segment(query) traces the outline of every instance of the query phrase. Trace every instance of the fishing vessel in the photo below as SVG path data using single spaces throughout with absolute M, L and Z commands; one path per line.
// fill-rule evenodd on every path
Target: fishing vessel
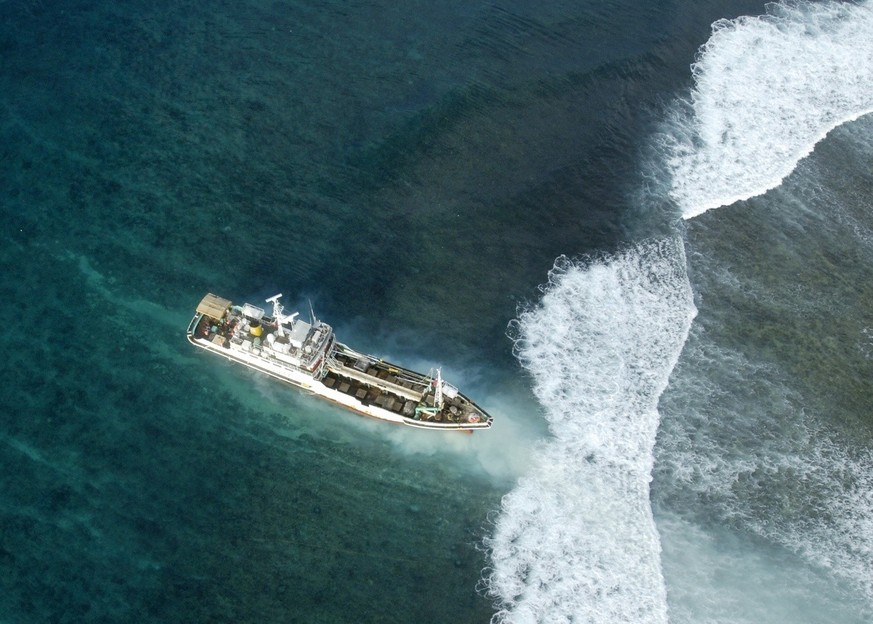
M 357 351 L 338 341 L 331 326 L 317 319 L 310 304 L 310 318 L 308 322 L 300 318 L 298 312 L 287 314 L 280 303 L 281 293 L 265 300 L 273 306 L 271 314 L 253 304 L 234 305 L 231 301 L 210 293 L 201 300 L 187 330 L 187 338 L 194 345 L 290 384 L 357 413 L 386 421 L 425 429 L 470 431 L 489 428 L 493 418 L 483 409 L 442 379 L 440 369 L 422 374 Z

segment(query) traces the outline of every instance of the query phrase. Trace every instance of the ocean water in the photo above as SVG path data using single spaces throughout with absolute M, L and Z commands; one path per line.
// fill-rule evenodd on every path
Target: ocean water
M 867 2 L 573 2 L 429 3 L 335 2 L 107 3 L 0 0 L 0 290 L 8 304 L 0 351 L 0 622 L 869 622 L 873 616 L 873 285 L 873 7 Z M 415 367 L 433 366 L 495 413 L 495 427 L 471 436 L 409 431 L 358 418 L 189 347 L 183 333 L 195 305 L 207 290 L 254 303 L 281 291 L 290 305 L 311 303 L 347 343 Z

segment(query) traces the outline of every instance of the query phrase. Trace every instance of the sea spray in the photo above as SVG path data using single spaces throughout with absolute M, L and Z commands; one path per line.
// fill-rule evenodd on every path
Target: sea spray
M 758 195 L 777 186 L 832 128 L 873 110 L 873 6 L 869 3 L 820 3 L 794 2 L 768 5 L 768 15 L 716 21 L 712 35 L 700 51 L 692 70 L 695 85 L 690 98 L 678 104 L 670 131 L 663 140 L 669 169 L 673 177 L 671 195 L 688 219 L 708 210 Z
M 686 272 L 682 241 L 676 239 L 640 244 L 616 255 L 574 261 L 558 258 L 539 305 L 522 313 L 515 324 L 517 357 L 533 377 L 535 394 L 543 407 L 553 438 L 536 452 L 531 470 L 504 499 L 489 546 L 493 563 L 486 582 L 499 607 L 495 622 L 667 622 L 666 595 L 660 568 L 660 545 L 649 502 L 649 486 L 658 421 L 657 403 L 682 348 L 696 312 Z

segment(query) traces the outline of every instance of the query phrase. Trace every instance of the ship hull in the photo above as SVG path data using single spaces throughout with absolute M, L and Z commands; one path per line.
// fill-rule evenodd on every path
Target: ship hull
M 205 336 L 199 335 L 198 328 L 203 320 L 203 314 L 196 314 L 189 325 L 187 332 L 187 340 L 195 346 L 283 382 L 352 412 L 382 421 L 421 429 L 471 432 L 478 429 L 488 429 L 491 425 L 491 419 L 484 411 L 462 394 L 457 400 L 465 402 L 480 420 L 476 422 L 439 422 L 418 417 L 418 412 L 413 416 L 407 416 L 367 400 L 371 388 L 378 392 L 386 385 L 393 385 L 375 377 L 371 379 L 350 367 L 345 367 L 333 360 L 334 367 L 322 373 L 321 378 L 292 365 L 239 348 L 217 344 Z M 425 376 L 377 358 L 359 353 L 340 343 L 336 343 L 335 352 L 342 358 L 362 357 L 377 365 L 381 371 L 389 371 L 423 381 L 431 381 Z M 350 382 L 358 388 L 357 395 L 339 390 L 345 386 L 347 390 Z M 331 381 L 335 382 L 336 387 L 328 387 Z

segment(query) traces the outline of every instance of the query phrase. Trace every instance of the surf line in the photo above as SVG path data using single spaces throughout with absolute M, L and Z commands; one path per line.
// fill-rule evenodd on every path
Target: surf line
M 660 566 L 660 544 L 648 496 L 659 417 L 656 405 L 685 342 L 695 313 L 681 239 L 643 242 L 621 253 L 573 260 L 558 258 L 539 304 L 521 313 L 514 325 L 517 357 L 533 378 L 533 388 L 554 436 L 535 453 L 533 468 L 502 501 L 492 537 L 487 542 L 493 564 L 484 582 L 499 607 L 493 622 L 526 621 L 667 622 L 666 592 Z
M 711 37 L 701 48 L 692 69 L 694 87 L 688 97 L 676 102 L 668 130 L 659 138 L 672 181 L 669 193 L 687 220 L 708 211 L 759 195 L 780 185 L 814 146 L 836 127 L 873 111 L 873 5 L 869 2 L 847 3 L 825 2 L 794 2 L 769 4 L 767 15 L 721 20 L 713 24 Z

